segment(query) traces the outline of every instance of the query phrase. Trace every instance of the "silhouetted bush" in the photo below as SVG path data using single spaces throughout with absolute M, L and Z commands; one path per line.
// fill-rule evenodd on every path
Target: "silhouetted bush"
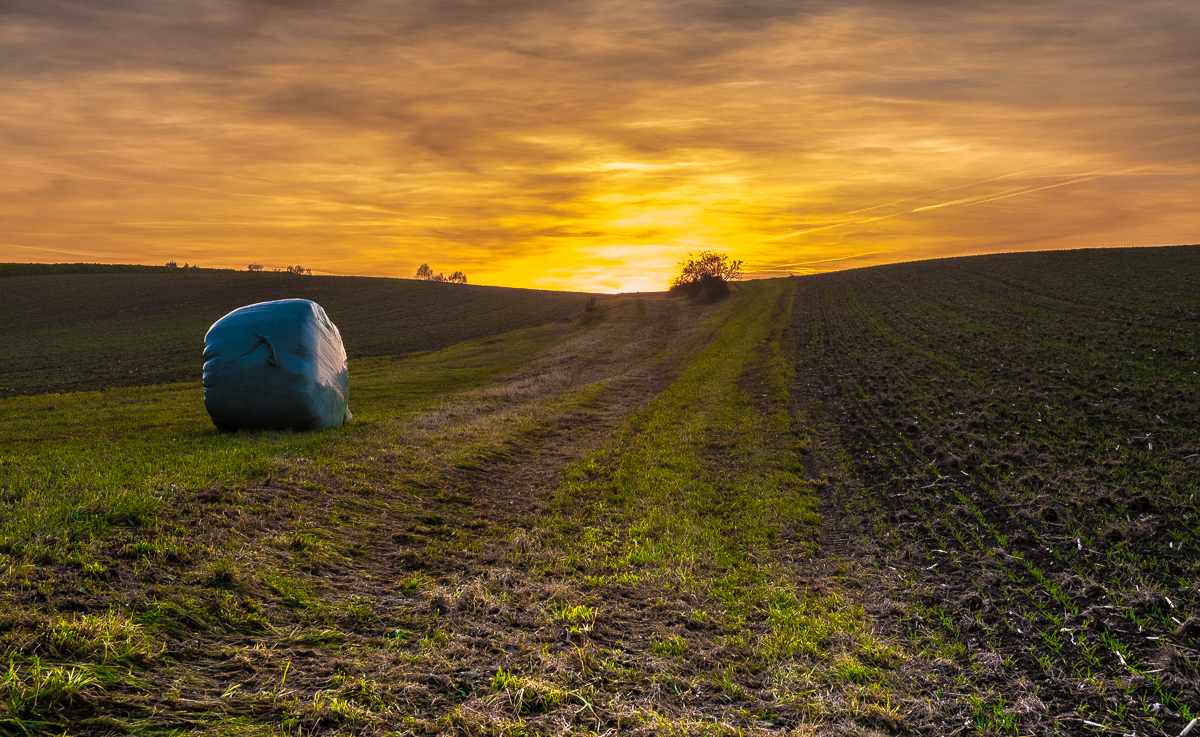
M 689 253 L 689 258 L 681 262 L 681 273 L 673 282 L 669 291 L 675 294 L 681 294 L 699 303 L 709 303 L 720 299 L 731 293 L 727 282 L 739 278 L 742 261 L 730 261 L 726 255 L 710 251 L 704 251 L 693 259 Z
M 730 294 L 730 289 L 727 282 L 719 276 L 705 276 L 695 280 L 671 286 L 670 293 L 680 294 L 700 303 L 708 303 L 716 301 Z

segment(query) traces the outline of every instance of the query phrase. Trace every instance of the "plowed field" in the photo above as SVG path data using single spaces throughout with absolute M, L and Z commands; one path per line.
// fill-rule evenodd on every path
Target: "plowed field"
M 1035 733 L 1049 729 L 1052 716 L 1082 732 L 1095 724 L 1138 734 L 1178 733 L 1187 722 L 1175 712 L 1196 715 L 1200 699 L 1200 504 L 1200 249 L 1194 247 L 974 257 L 858 270 L 800 279 L 793 317 L 798 356 L 797 408 L 816 422 L 825 450 L 823 462 L 835 481 L 826 487 L 827 551 L 858 560 L 894 583 L 893 570 L 911 578 L 889 595 L 913 605 L 890 612 L 900 629 L 916 639 L 932 631 L 963 644 L 954 670 L 996 690 L 1006 705 L 1003 718 L 980 709 L 987 723 Z

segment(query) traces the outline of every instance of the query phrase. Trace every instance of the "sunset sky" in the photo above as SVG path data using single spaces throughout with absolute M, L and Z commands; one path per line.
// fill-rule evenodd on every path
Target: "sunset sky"
M 1200 1 L 1046 0 L 840 2 L 664 0 L 0 0 L 0 261 L 142 263 L 187 262 L 216 267 L 304 265 L 315 272 L 410 277 L 424 261 L 438 271 L 464 270 L 471 283 L 596 291 L 664 289 L 682 256 L 711 248 L 744 260 L 750 276 L 770 276 L 972 253 L 1200 242 Z

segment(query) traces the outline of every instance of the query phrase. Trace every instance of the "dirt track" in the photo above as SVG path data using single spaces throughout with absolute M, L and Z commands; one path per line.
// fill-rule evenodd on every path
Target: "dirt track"
M 34 577 L 63 594 L 45 597 L 46 587 L 9 590 L 8 604 L 27 611 L 101 614 L 113 606 L 141 613 L 171 635 L 162 654 L 141 659 L 150 692 L 109 690 L 103 707 L 110 717 L 143 720 L 143 729 L 205 729 L 214 710 L 231 719 L 277 711 L 283 719 L 288 695 L 311 695 L 355 680 L 378 685 L 387 692 L 361 694 L 360 704 L 383 698 L 435 734 L 446 714 L 464 708 L 483 720 L 520 718 L 537 729 L 539 710 L 550 710 L 555 693 L 527 694 L 533 708 L 498 704 L 489 685 L 498 668 L 536 674 L 585 669 L 601 648 L 641 647 L 685 603 L 653 604 L 662 592 L 626 590 L 622 612 L 595 626 L 586 643 L 574 642 L 546 610 L 548 601 L 590 599 L 575 575 L 564 576 L 555 552 L 541 547 L 542 508 L 557 486 L 563 468 L 593 450 L 671 381 L 679 355 L 706 339 L 705 311 L 659 295 L 603 300 L 591 324 L 500 384 L 464 395 L 412 418 L 384 423 L 380 438 L 404 438 L 397 448 L 357 459 L 353 473 L 328 474 L 297 458 L 278 476 L 233 488 L 214 486 L 164 515 L 158 529 L 127 535 L 126 551 L 184 530 L 189 543 L 227 554 L 220 574 L 212 561 L 163 554 L 151 565 L 134 555 L 103 558 L 107 583 L 101 591 L 68 565 Z M 527 428 L 482 463 L 473 461 L 425 483 L 396 483 L 421 466 L 453 466 L 453 459 L 429 455 L 496 438 L 514 421 Z M 310 710 L 303 721 L 305 732 L 336 729 L 347 717 L 327 708 Z M 42 624 L 19 617 L 4 621 L 5 642 L 32 636 Z M 379 729 L 365 714 L 353 731 L 370 734 Z M 291 570 L 285 585 L 258 571 Z M 621 714 L 610 710 L 599 719 L 621 725 Z M 423 652 L 418 658 L 399 658 L 405 650 Z M 320 611 L 307 606 L 319 594 Z

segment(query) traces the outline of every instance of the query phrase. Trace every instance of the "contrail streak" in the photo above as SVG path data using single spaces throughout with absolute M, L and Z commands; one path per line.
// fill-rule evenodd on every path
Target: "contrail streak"
M 763 271 L 772 270 L 777 271 L 806 266 L 814 264 L 855 259 L 878 254 L 885 252 L 879 251 L 862 253 L 846 256 L 808 261 L 774 265 L 768 265 L 754 268 L 754 271 Z
M 55 253 L 92 258 L 98 257 L 96 252 L 82 252 L 58 248 L 49 248 L 12 243 L 5 243 L 5 247 L 17 248 L 51 253 Z M 119 255 L 107 254 L 99 257 L 119 258 Z
M 984 194 L 916 208 L 873 218 L 843 220 L 827 225 L 790 232 L 760 240 L 755 243 L 765 243 L 850 225 L 860 225 L 909 214 L 958 205 L 966 206 L 985 203 L 1054 188 L 1090 181 L 1109 176 L 1126 175 L 1149 168 L 1154 164 L 1149 164 L 1122 170 L 1111 171 L 1114 167 L 1083 173 L 1052 175 L 1071 178 L 1067 181 L 1039 187 L 1018 187 L 999 193 Z M 1004 174 L 989 178 L 919 194 L 864 208 L 843 213 L 842 217 L 891 206 L 937 194 L 1022 176 L 1050 166 L 1061 165 L 1081 160 L 1077 157 Z M 1111 152 L 1105 155 L 1111 156 L 1198 136 L 1200 131 L 1170 137 Z M 1197 157 L 1181 160 L 1190 161 Z M 1086 160 L 1095 156 L 1081 158 Z
M 1127 174 L 1147 168 L 1152 165 L 1143 166 L 1113 171 L 1104 169 L 1082 174 L 1076 174 L 1074 179 L 1038 187 L 1019 187 L 1010 189 L 1000 193 L 985 194 L 917 208 L 910 211 L 913 213 L 950 206 L 961 205 L 965 206 L 984 203 L 1015 196 L 1097 179 L 1105 177 Z
M 900 212 L 887 215 L 868 218 L 858 220 L 844 221 L 824 226 L 789 233 L 760 240 L 755 243 L 764 243 L 772 241 L 785 239 L 805 234 L 834 228 L 846 225 L 855 225 L 871 223 L 896 217 L 900 215 L 909 214 L 908 212 Z
M 1054 162 L 1027 169 L 1011 172 L 993 177 L 918 194 L 881 204 L 847 212 L 845 215 L 850 215 L 890 206 L 941 193 L 988 183 L 1022 175 L 1065 162 Z

